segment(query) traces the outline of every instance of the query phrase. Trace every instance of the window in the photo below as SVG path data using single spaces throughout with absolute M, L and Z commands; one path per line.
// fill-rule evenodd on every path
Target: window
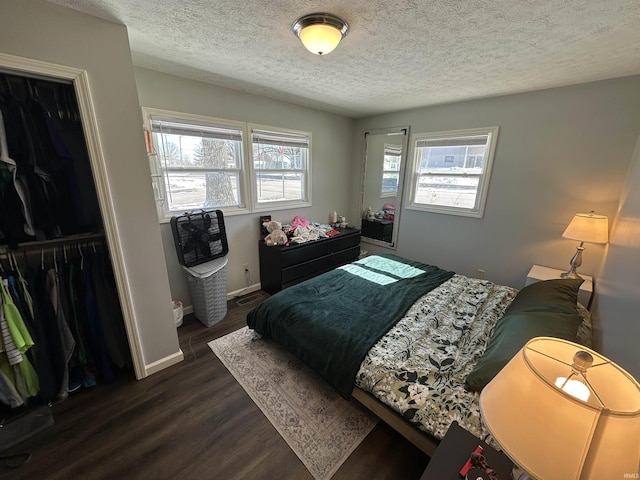
M 154 191 L 160 218 L 165 219 L 177 213 L 203 208 L 219 208 L 227 212 L 246 210 L 246 198 L 244 182 L 243 130 L 244 124 L 204 117 L 151 109 L 145 109 L 145 116 L 151 132 L 152 152 L 150 157 Z
M 223 210 L 226 215 L 307 206 L 311 205 L 310 151 L 311 133 L 292 131 L 271 127 L 265 127 L 227 120 L 143 107 L 154 193 L 160 220 L 165 221 L 175 214 L 195 209 L 214 208 Z
M 310 133 L 261 128 L 254 126 L 251 130 L 254 201 L 253 209 L 257 211 L 278 208 L 287 208 L 310 205 Z
M 393 197 L 397 195 L 401 157 L 401 146 L 385 144 L 384 147 L 384 156 L 381 191 L 381 198 L 388 197 Z
M 411 138 L 414 151 L 410 195 L 407 208 L 417 210 L 477 217 L 482 217 L 488 189 L 491 168 L 499 127 L 484 128 L 434 133 L 416 134 Z

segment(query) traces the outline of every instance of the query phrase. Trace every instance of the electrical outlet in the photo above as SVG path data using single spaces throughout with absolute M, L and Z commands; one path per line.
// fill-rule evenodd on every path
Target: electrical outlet
M 243 272 L 245 272 L 249 271 L 249 264 L 247 263 L 243 263 L 242 266 Z

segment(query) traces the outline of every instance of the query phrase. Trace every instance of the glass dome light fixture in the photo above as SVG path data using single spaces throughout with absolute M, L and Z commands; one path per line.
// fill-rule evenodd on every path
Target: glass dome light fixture
M 293 25 L 293 30 L 308 51 L 318 55 L 325 55 L 335 49 L 339 43 L 346 35 L 349 29 L 348 23 L 336 16 L 328 13 L 313 13 L 299 18 Z

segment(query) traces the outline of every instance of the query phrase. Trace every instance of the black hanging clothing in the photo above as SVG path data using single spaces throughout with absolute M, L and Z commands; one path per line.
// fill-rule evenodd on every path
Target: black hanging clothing
M 36 270 L 28 266 L 26 274 L 27 281 L 30 286 L 34 312 L 34 324 L 36 331 L 35 345 L 36 359 L 34 366 L 39 375 L 40 381 L 40 390 L 37 397 L 40 402 L 45 404 L 54 403 L 57 399 L 62 380 L 64 365 L 64 360 L 57 330 L 57 323 L 54 311 L 46 293 L 46 272 L 41 268 Z
M 111 267 L 107 265 L 108 261 L 106 254 L 98 254 L 92 264 L 92 278 L 95 291 L 104 339 L 109 357 L 118 368 L 132 368 L 133 365 L 123 318 L 115 285 L 115 281 Z
M 26 204 L 26 195 L 17 171 L 17 164 L 14 159 L 10 157 L 4 119 L 6 118 L 6 105 L 0 97 L 0 206 L 0 240 L 8 244 L 10 248 L 16 249 L 18 243 L 27 239 L 27 234 L 34 235 L 31 220 L 27 218 L 28 208 Z M 23 198 L 19 195 L 18 188 L 22 189 Z

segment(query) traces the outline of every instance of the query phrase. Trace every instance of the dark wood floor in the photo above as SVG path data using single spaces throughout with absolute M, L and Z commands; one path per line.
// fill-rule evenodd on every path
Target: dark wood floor
M 229 312 L 223 321 L 207 329 L 191 316 L 186 316 L 184 323 L 178 330 L 184 361 L 140 381 L 128 374 L 110 386 L 99 386 L 72 395 L 65 401 L 53 406 L 54 426 L 3 453 L 30 452 L 33 457 L 24 465 L 15 469 L 0 468 L 0 479 L 84 479 L 282 479 L 313 480 L 305 467 L 229 372 L 207 346 L 207 342 L 244 326 L 246 314 L 257 302 L 239 306 L 235 300 L 229 302 Z M 379 423 L 334 475 L 333 479 L 418 479 L 429 458 L 383 423 Z

